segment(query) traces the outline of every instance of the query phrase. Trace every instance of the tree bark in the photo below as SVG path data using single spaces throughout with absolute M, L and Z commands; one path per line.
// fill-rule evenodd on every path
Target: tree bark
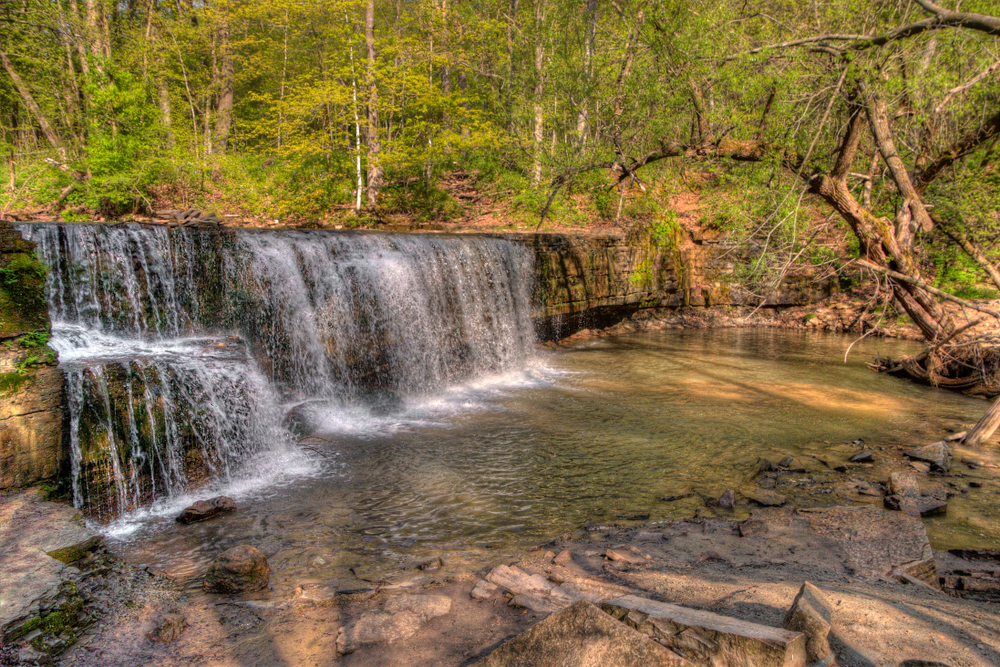
M 541 182 L 542 170 L 542 157 L 544 133 L 544 110 L 542 97 L 544 93 L 544 55 L 545 47 L 543 39 L 545 32 L 541 27 L 544 20 L 544 0 L 535 0 L 536 39 L 534 51 L 535 85 L 533 92 L 533 139 L 534 147 L 533 152 L 532 181 L 535 186 Z
M 0 49 L 0 61 L 14 84 L 25 105 L 36 121 L 51 146 L 56 149 L 60 156 L 65 160 L 65 148 L 60 137 L 52 127 L 21 78 L 15 70 L 6 53 Z
M 595 51 L 596 27 L 598 14 L 597 9 L 597 0 L 587 0 L 586 8 L 587 26 L 584 49 L 583 67 L 584 71 L 584 80 L 587 87 L 588 93 L 581 101 L 576 124 L 576 138 L 578 146 L 582 146 L 586 144 L 589 121 L 589 90 L 592 85 L 593 73 L 593 59 Z
M 223 20 L 219 32 L 221 62 L 219 76 L 219 93 L 213 150 L 216 154 L 224 155 L 227 149 L 232 121 L 232 112 L 234 100 L 234 65 L 229 37 L 230 33 L 228 20 Z
M 978 446 L 985 440 L 991 437 L 1000 425 L 1000 397 L 998 397 L 990 408 L 980 420 L 968 433 L 963 440 L 963 444 L 972 447 Z
M 368 77 L 367 136 L 368 159 L 367 180 L 367 200 L 369 208 L 375 208 L 379 192 L 384 180 L 384 170 L 380 163 L 381 155 L 381 146 L 379 136 L 379 122 L 378 95 L 376 75 L 376 59 L 374 29 L 374 0 L 368 0 L 365 15 L 365 35 L 367 54 Z

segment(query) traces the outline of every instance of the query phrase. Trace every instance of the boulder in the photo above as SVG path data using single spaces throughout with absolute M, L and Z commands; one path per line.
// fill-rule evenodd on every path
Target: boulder
M 609 600 L 601 606 L 606 612 L 661 644 L 682 651 L 689 660 L 700 665 L 753 665 L 757 667 L 804 667 L 806 655 L 806 636 L 800 632 L 770 627 L 712 613 L 630 595 Z
M 203 585 L 204 591 L 219 593 L 240 593 L 260 590 L 269 586 L 270 568 L 263 553 L 254 547 L 247 545 L 240 545 L 223 552 L 214 560 L 205 576 Z
M 528 630 L 506 642 L 483 659 L 475 663 L 477 667 L 693 667 L 691 663 L 635 630 L 617 621 L 587 601 L 581 601 L 562 611 L 551 615 Z
M 782 627 L 788 630 L 803 633 L 806 637 L 806 657 L 809 662 L 825 661 L 832 653 L 828 638 L 831 626 L 832 607 L 821 590 L 808 582 L 804 582 L 784 619 Z
M 950 469 L 951 454 L 947 444 L 943 441 L 935 443 L 903 452 L 905 456 L 911 459 L 924 462 L 930 464 L 933 470 L 942 472 L 946 472 Z
M 175 521 L 186 524 L 208 520 L 224 513 L 235 512 L 237 508 L 235 503 L 231 498 L 224 496 L 220 496 L 207 500 L 198 501 L 183 510 Z
M 153 627 L 146 635 L 149 640 L 158 643 L 168 643 L 180 637 L 187 626 L 187 619 L 182 613 L 175 609 L 160 614 L 155 618 Z
M 354 652 L 363 645 L 384 642 L 392 643 L 412 636 L 431 620 L 449 613 L 451 609 L 451 601 L 447 596 L 427 595 L 400 595 L 388 599 L 381 611 L 371 611 L 363 613 L 356 623 L 346 625 L 340 629 L 336 641 L 338 654 L 345 655 Z

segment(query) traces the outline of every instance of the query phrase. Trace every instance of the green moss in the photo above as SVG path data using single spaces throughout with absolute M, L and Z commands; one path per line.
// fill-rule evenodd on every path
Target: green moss
M 48 315 L 44 291 L 47 266 L 31 255 L 20 253 L 6 256 L 6 261 L 0 265 L 0 332 L 11 333 L 48 329 Z
M 0 394 L 14 393 L 29 379 L 27 375 L 19 372 L 11 372 L 9 373 L 0 373 Z

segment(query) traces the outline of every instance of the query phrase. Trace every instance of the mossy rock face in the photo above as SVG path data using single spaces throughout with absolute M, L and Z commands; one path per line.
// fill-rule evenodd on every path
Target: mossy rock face
M 47 267 L 35 257 L 34 244 L 22 239 L 20 234 L 8 223 L 0 223 L 0 338 L 12 338 L 20 334 L 41 330 L 48 331 L 49 320 L 45 294 L 45 283 Z

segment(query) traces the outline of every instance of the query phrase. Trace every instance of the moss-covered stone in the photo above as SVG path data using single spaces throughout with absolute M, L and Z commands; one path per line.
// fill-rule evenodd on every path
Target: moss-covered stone
M 49 322 L 45 294 L 45 282 L 47 267 L 35 256 L 33 244 L 23 239 L 10 223 L 0 222 L 0 338 L 12 338 L 18 335 L 39 330 L 48 330 Z

